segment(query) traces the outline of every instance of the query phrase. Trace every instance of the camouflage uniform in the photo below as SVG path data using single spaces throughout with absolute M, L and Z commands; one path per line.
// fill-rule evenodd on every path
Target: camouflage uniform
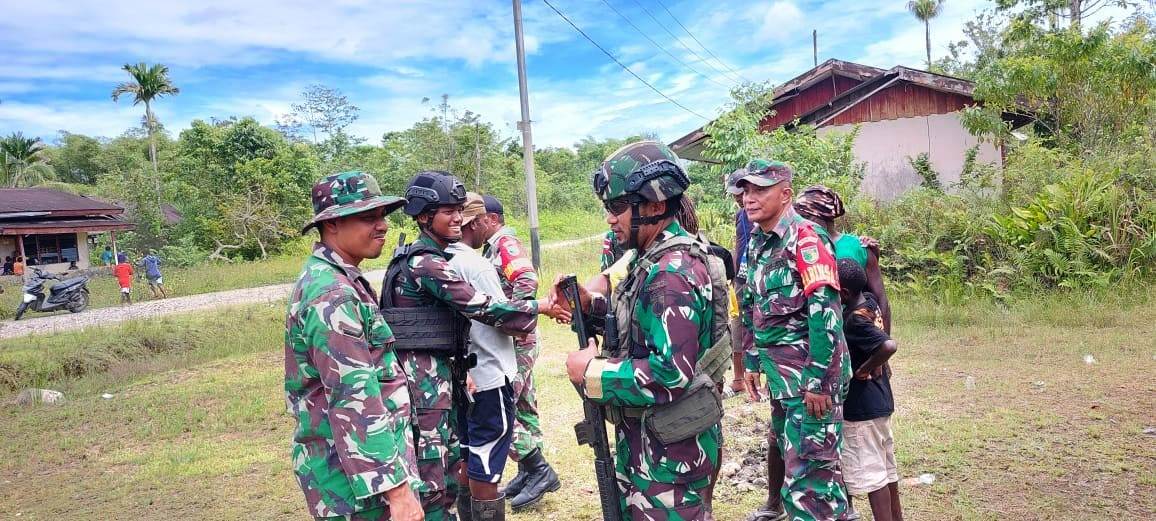
M 641 289 L 634 300 L 633 319 L 624 334 L 628 345 L 620 346 L 619 356 L 591 360 L 578 391 L 595 402 L 616 406 L 643 408 L 670 403 L 682 397 L 696 375 L 696 365 L 711 346 L 714 321 L 713 288 L 709 268 L 685 249 L 671 248 L 660 255 L 645 271 L 638 269 L 640 259 L 631 262 L 631 273 L 616 291 L 641 279 Z M 721 455 L 721 423 L 716 423 L 704 431 L 676 443 L 664 444 L 648 431 L 639 417 L 624 415 L 616 426 L 616 475 L 621 495 L 621 509 L 624 519 L 669 520 L 711 520 L 707 496 Z M 610 201 L 633 193 L 652 201 L 669 200 L 686 189 L 669 176 L 649 178 L 628 194 L 626 180 L 629 175 L 657 162 L 671 162 L 677 165 L 678 159 L 666 146 L 653 142 L 632 143 L 611 155 L 595 178 L 595 191 L 603 201 Z M 675 219 L 654 240 L 647 250 L 657 252 L 670 240 L 690 236 Z M 593 299 L 591 316 L 602 317 L 610 304 L 605 298 Z M 615 309 L 619 317 L 626 316 L 628 309 Z
M 536 449 L 541 449 L 543 445 L 543 436 L 540 425 L 532 374 L 540 350 L 535 333 L 514 341 L 518 375 L 512 383 L 515 400 L 515 418 L 511 457 L 517 462 Z M 485 243 L 483 253 L 493 264 L 499 274 L 505 296 L 511 300 L 535 300 L 538 284 L 538 277 L 530 258 L 511 228 L 503 227 Z
M 453 408 L 451 360 L 422 351 L 408 351 L 400 344 L 397 349 L 406 372 L 416 414 L 417 430 L 417 461 L 421 482 L 418 487 L 427 520 L 450 519 L 449 509 L 455 504 L 457 481 L 450 473 L 461 460 L 461 451 L 453 422 L 457 420 Z M 413 279 L 403 276 L 396 282 L 394 300 L 397 307 L 427 307 L 448 306 L 468 318 L 497 327 L 512 335 L 524 335 L 534 330 L 537 320 L 537 301 L 523 301 L 498 302 L 477 291 L 452 268 L 443 252 L 442 256 L 427 253 L 412 256 L 409 261 Z M 423 233 L 419 240 L 436 249 L 435 241 Z
M 754 336 L 758 354 L 746 357 L 746 368 L 766 373 L 772 404 L 772 429 L 785 464 L 786 476 L 781 493 L 789 519 L 803 521 L 836 519 L 846 510 L 847 500 L 838 463 L 842 434 L 842 403 L 850 377 L 850 362 L 843 335 L 835 263 L 829 238 L 823 229 L 804 219 L 788 207 L 770 233 L 755 227 L 748 248 L 747 288 L 742 297 L 743 320 Z M 806 412 L 803 402 L 803 391 L 831 396 L 835 405 L 825 418 L 814 418 Z
M 616 235 L 614 231 L 607 231 L 603 238 L 602 245 L 602 251 L 600 255 L 600 271 L 604 271 L 616 262 L 625 252 L 621 244 L 618 243 Z
M 412 486 L 417 480 L 409 393 L 401 367 L 391 346 L 393 334 L 379 313 L 375 292 L 357 267 L 349 264 L 325 244 L 317 243 L 291 293 L 286 320 L 285 349 L 285 389 L 289 414 L 296 420 L 291 449 L 294 472 L 303 491 L 310 515 L 318 518 L 389 519 L 389 509 L 382 493 L 398 486 Z M 369 177 L 359 173 L 346 173 L 328 177 L 313 188 L 316 216 L 304 229 L 326 219 L 397 203 L 396 198 L 384 198 Z

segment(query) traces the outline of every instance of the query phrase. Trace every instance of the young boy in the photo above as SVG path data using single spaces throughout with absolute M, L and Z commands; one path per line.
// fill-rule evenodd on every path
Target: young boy
M 895 407 L 889 381 L 890 371 L 885 362 L 897 351 L 897 344 L 883 331 L 883 319 L 876 296 L 866 290 L 867 276 L 862 266 L 850 258 L 837 261 L 844 320 L 844 333 L 850 354 L 854 374 L 844 406 L 844 449 L 841 454 L 841 465 L 849 496 L 867 495 L 875 521 L 902 521 L 902 514 L 898 494 L 898 479 L 890 420 Z
M 131 284 L 134 271 L 132 266 L 128 261 L 127 255 L 120 253 L 117 259 L 118 263 L 113 267 L 113 275 L 117 278 L 121 293 L 121 304 L 131 304 Z

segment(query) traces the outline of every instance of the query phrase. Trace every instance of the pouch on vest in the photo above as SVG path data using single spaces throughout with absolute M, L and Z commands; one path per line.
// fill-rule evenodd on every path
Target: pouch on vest
M 647 429 L 660 443 L 670 444 L 682 441 L 698 435 L 720 422 L 723 415 L 722 400 L 713 381 L 703 373 L 695 376 L 689 389 L 678 399 L 669 403 L 647 408 L 643 413 L 642 420 Z

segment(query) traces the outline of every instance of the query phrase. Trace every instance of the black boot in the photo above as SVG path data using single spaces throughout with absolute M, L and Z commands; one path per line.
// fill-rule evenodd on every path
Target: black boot
M 529 474 L 526 465 L 526 459 L 524 458 L 518 462 L 518 471 L 516 475 L 505 488 L 500 491 L 506 498 L 513 498 L 517 496 L 524 487 Z
M 466 488 L 459 492 L 456 498 L 457 520 L 460 521 L 471 521 L 473 520 L 471 507 L 472 497 L 468 488 Z
M 541 449 L 536 449 L 525 457 L 523 461 L 528 475 L 523 488 L 511 503 L 512 508 L 516 511 L 533 505 L 540 501 L 546 493 L 558 490 L 561 485 L 558 476 L 542 456 Z
M 500 495 L 497 499 L 491 500 L 471 500 L 472 521 L 504 521 L 505 517 L 505 495 Z

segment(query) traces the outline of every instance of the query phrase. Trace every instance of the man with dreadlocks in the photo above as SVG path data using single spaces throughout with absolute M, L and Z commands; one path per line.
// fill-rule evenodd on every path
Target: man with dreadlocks
M 660 142 L 644 141 L 627 145 L 610 155 L 594 174 L 594 190 L 607 209 L 607 220 L 619 244 L 634 255 L 623 278 L 608 295 L 579 288 L 581 312 L 589 314 L 596 328 L 602 329 L 605 339 L 600 354 L 592 341 L 589 348 L 571 354 L 565 362 L 569 378 L 584 397 L 607 407 L 607 417 L 616 427 L 616 474 L 624 519 L 711 519 L 709 494 L 720 455 L 722 410 L 718 390 L 730 351 L 725 273 L 722 261 L 710 255 L 708 242 L 690 234 L 677 218 L 690 182 L 676 155 Z M 606 311 L 612 308 L 616 314 L 612 323 Z

